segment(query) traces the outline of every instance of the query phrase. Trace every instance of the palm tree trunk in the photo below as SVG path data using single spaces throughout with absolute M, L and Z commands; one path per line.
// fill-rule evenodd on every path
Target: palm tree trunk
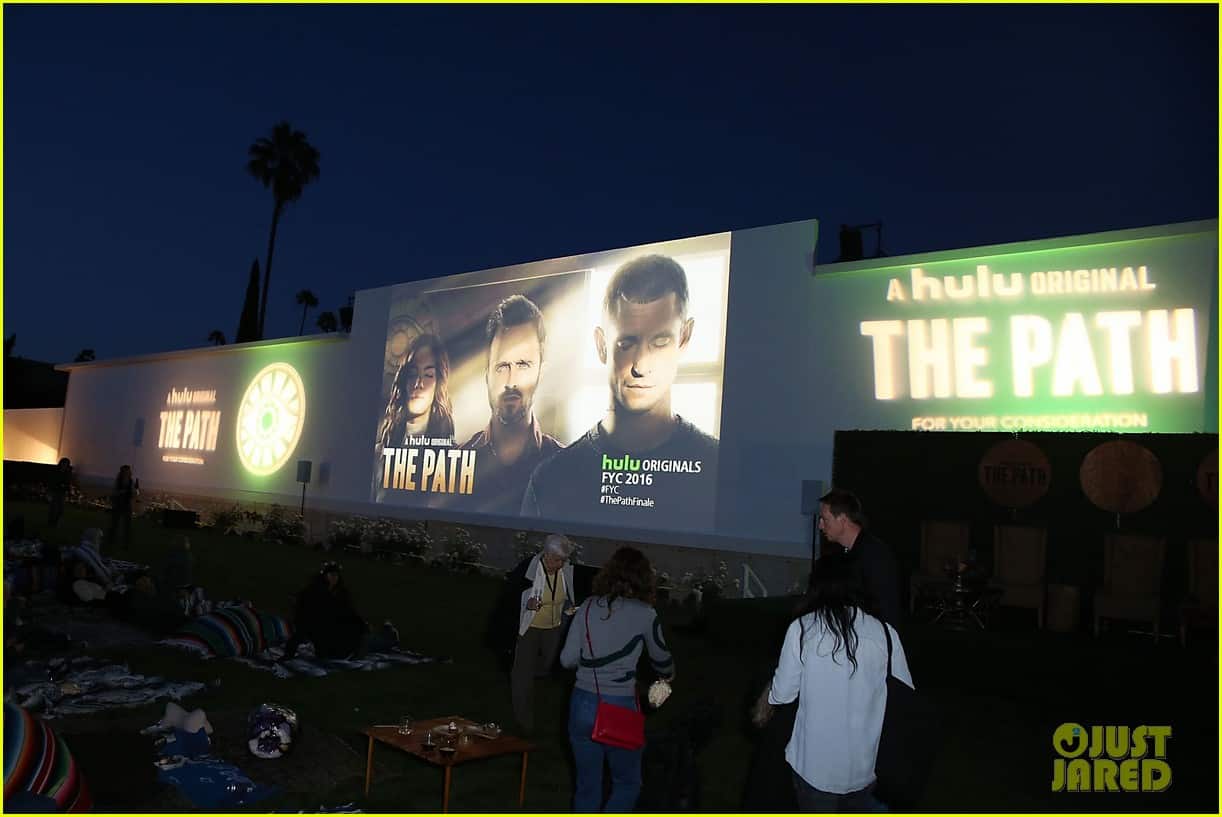
M 275 203 L 271 225 L 266 265 L 264 271 L 262 299 L 259 318 L 259 340 L 264 339 L 265 318 L 269 295 L 269 283 L 274 251 L 274 247 L 279 218 L 281 213 L 283 202 L 277 199 Z
M 303 304 L 303 313 L 301 321 L 299 328 L 299 335 L 302 335 L 304 331 L 304 325 L 306 318 L 307 312 L 309 307 L 308 304 Z

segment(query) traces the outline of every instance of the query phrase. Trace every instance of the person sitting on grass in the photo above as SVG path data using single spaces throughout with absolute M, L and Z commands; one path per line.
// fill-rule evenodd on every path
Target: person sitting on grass
M 142 572 L 134 577 L 130 590 L 118 599 L 113 600 L 108 596 L 114 614 L 120 618 L 159 634 L 173 632 L 187 617 L 181 605 L 159 593 L 157 585 L 153 577 L 146 572 Z
M 98 584 L 104 589 L 108 589 L 117 583 L 120 577 L 109 567 L 101 554 L 102 531 L 97 528 L 88 528 L 83 532 L 80 543 L 67 554 L 71 559 L 85 566 L 89 580 Z
M 177 537 L 167 554 L 160 573 L 159 586 L 162 596 L 173 601 L 183 615 L 190 617 L 194 617 L 212 612 L 213 605 L 207 598 L 204 588 L 194 583 L 195 560 L 191 550 L 191 544 L 188 536 L 182 535 Z
M 390 622 L 384 623 L 381 632 L 372 635 L 369 626 L 356 610 L 342 576 L 342 567 L 338 562 L 327 561 L 297 596 L 292 636 L 285 646 L 284 660 L 293 659 L 301 642 L 312 642 L 315 656 L 322 659 L 343 659 L 362 656 L 368 651 L 383 652 L 398 645 L 398 633 Z

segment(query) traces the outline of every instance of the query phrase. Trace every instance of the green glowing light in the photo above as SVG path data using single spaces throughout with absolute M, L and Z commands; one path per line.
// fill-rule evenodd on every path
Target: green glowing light
M 293 367 L 285 363 L 272 363 L 256 374 L 245 391 L 240 405 L 236 426 L 237 448 L 241 463 L 248 472 L 257 476 L 265 476 L 277 472 L 291 457 L 301 436 L 305 417 L 305 391 L 300 377 Z

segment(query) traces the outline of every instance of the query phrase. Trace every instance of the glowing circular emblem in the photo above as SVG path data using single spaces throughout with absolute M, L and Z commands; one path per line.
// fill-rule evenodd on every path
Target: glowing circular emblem
M 239 457 L 246 470 L 257 476 L 269 475 L 281 468 L 293 453 L 301 435 L 305 414 L 305 395 L 302 381 L 294 368 L 286 363 L 274 363 L 265 367 L 254 377 L 242 398 L 236 424 L 236 438 Z

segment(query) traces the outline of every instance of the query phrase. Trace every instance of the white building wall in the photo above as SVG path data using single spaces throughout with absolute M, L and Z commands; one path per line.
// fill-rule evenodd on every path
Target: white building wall
M 81 475 L 111 479 L 121 464 L 131 464 L 144 486 L 247 501 L 299 503 L 295 461 L 311 459 L 315 472 L 307 493 L 312 507 L 428 518 L 432 512 L 374 505 L 370 502 L 373 441 L 379 416 L 391 286 L 357 293 L 352 335 L 200 349 L 132 360 L 73 365 L 59 454 L 70 457 Z M 807 221 L 732 233 L 716 524 L 714 534 L 667 533 L 602 526 L 565 525 L 570 534 L 796 559 L 810 557 L 811 499 L 830 481 L 832 448 L 837 429 L 895 428 L 871 393 L 869 340 L 856 331 L 859 305 L 834 283 L 836 272 L 869 272 L 869 262 L 813 270 L 815 224 Z M 307 395 L 307 415 L 301 439 L 288 464 L 270 477 L 253 477 L 241 467 L 232 440 L 238 403 L 249 377 L 273 361 L 290 363 L 300 373 Z M 204 453 L 204 466 L 165 462 L 158 444 L 159 417 L 171 389 L 214 389 L 223 424 L 217 451 Z M 1216 431 L 1216 315 L 1209 303 L 1211 334 L 1202 383 L 1208 393 L 1198 431 Z M 1207 290 L 1216 302 L 1216 253 L 1183 274 L 1208 276 Z M 449 515 L 454 521 L 522 529 L 529 527 L 518 520 Z M 448 286 L 476 283 L 499 270 L 447 279 Z M 885 305 L 885 278 L 882 287 L 869 301 L 871 311 Z M 894 267 L 920 263 L 919 256 L 886 260 Z
M 64 408 L 37 408 L 33 409 L 5 409 L 4 414 L 3 443 L 3 459 L 8 460 L 54 464 L 58 462 L 60 439 L 64 414 Z

